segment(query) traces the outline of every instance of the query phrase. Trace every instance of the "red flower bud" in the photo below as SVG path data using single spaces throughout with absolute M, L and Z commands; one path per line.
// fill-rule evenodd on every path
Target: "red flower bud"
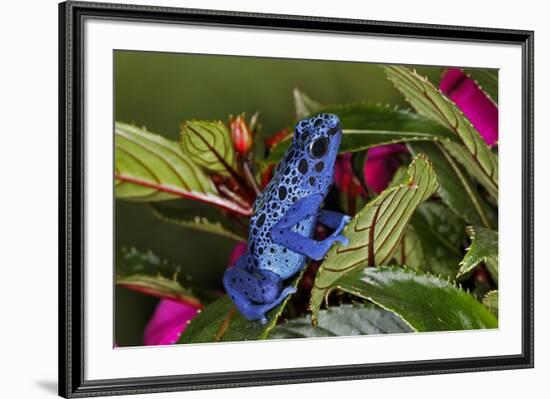
M 242 155 L 246 155 L 252 147 L 253 141 L 253 137 L 244 119 L 244 115 L 240 115 L 235 118 L 230 118 L 230 126 L 233 143 L 235 148 L 238 153 Z

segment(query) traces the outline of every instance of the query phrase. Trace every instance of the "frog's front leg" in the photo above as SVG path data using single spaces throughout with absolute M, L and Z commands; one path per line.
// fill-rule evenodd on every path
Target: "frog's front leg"
M 325 239 L 321 241 L 317 241 L 309 237 L 306 237 L 291 230 L 293 226 L 301 221 L 311 217 L 319 215 L 319 211 L 323 201 L 322 195 L 317 194 L 302 198 L 294 204 L 293 204 L 277 224 L 274 225 L 271 231 L 271 236 L 274 242 L 291 250 L 315 260 L 322 260 L 334 242 L 338 241 L 345 245 L 349 242 L 347 238 L 340 234 L 347 221 L 342 217 L 335 232 Z M 331 224 L 335 219 L 331 214 L 330 220 Z
M 281 303 L 287 296 L 296 292 L 295 287 L 287 287 L 281 291 L 282 283 L 282 279 L 274 273 L 264 270 L 260 270 L 253 272 L 247 270 L 247 262 L 248 254 L 244 254 L 237 262 L 235 267 L 227 269 L 224 275 L 223 283 L 227 292 L 242 315 L 243 315 L 249 320 L 261 320 L 262 324 L 266 324 L 267 320 L 265 313 L 272 309 Z

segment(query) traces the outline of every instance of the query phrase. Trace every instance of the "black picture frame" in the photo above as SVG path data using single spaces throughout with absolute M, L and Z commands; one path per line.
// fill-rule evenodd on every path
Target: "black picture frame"
M 59 394 L 65 398 L 219 388 L 402 376 L 496 370 L 534 367 L 533 297 L 534 193 L 533 148 L 534 32 L 516 30 L 327 18 L 304 16 L 249 13 L 70 1 L 59 5 Z M 353 365 L 172 376 L 131 378 L 89 381 L 84 378 L 84 200 L 83 57 L 83 20 L 90 17 L 103 19 L 195 24 L 203 25 L 383 36 L 403 38 L 420 38 L 515 44 L 522 47 L 522 224 L 522 353 L 519 355 Z

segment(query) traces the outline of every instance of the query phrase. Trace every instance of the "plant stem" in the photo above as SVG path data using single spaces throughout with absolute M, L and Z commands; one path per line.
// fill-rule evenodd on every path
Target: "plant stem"
M 244 159 L 243 164 L 243 170 L 244 170 L 247 181 L 254 191 L 255 195 L 258 196 L 261 192 L 256 181 L 252 172 L 248 161 Z
M 252 216 L 252 209 L 250 204 L 242 203 L 241 204 L 228 201 L 222 198 L 212 194 L 194 192 L 190 192 L 174 187 L 151 182 L 144 180 L 121 174 L 115 174 L 115 178 L 121 181 L 138 185 L 154 189 L 184 198 L 192 199 L 218 206 L 229 211 L 237 213 L 244 216 Z

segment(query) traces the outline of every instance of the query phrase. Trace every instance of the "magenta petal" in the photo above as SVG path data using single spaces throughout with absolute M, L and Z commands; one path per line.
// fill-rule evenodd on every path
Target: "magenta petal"
M 378 158 L 379 159 L 367 160 L 368 165 L 365 169 L 365 178 L 367 186 L 375 192 L 381 192 L 387 187 L 399 165 L 397 160 Z
M 401 153 L 407 153 L 406 147 L 400 144 L 395 144 L 391 145 L 385 145 L 372 148 L 368 150 L 367 158 L 364 170 L 366 185 L 375 192 L 380 192 L 385 189 L 392 179 L 400 164 L 399 159 L 397 155 Z
M 440 88 L 462 111 L 481 135 L 487 144 L 494 145 L 498 140 L 498 108 L 483 92 L 472 79 L 468 78 L 466 74 L 459 69 L 453 68 L 449 68 L 444 74 L 441 80 Z
M 145 329 L 144 336 L 144 345 L 166 345 L 176 343 L 181 334 L 185 329 L 189 321 L 197 314 L 198 310 L 196 307 L 167 299 L 162 299 L 157 306 L 152 317 L 149 321 Z
M 440 89 L 443 93 L 447 94 L 453 90 L 453 88 L 457 86 L 466 76 L 460 69 L 454 68 L 448 68 L 444 73 L 441 79 L 440 84 Z
M 232 267 L 237 260 L 247 251 L 247 244 L 242 242 L 240 242 L 235 245 L 230 255 L 228 263 L 228 267 Z
M 405 146 L 401 144 L 389 144 L 387 145 L 383 145 L 372 148 L 368 150 L 368 154 L 367 159 L 372 159 L 380 157 L 385 157 L 401 153 L 404 154 L 408 153 L 408 152 Z

